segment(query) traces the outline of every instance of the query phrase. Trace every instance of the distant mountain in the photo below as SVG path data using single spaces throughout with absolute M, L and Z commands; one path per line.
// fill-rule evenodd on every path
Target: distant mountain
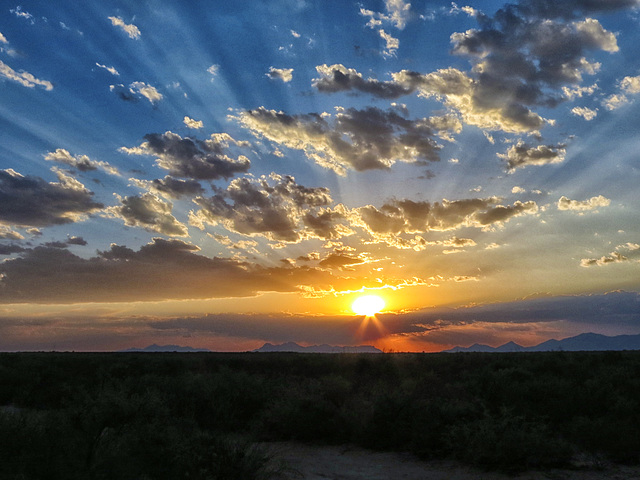
M 153 344 L 143 348 L 131 348 L 126 350 L 120 351 L 125 353 L 134 352 L 148 352 L 152 353 L 159 352 L 209 352 L 211 351 L 207 349 L 200 349 L 187 346 L 169 345 L 161 345 Z
M 640 335 L 630 335 L 608 336 L 592 333 L 585 333 L 576 336 L 558 340 L 552 339 L 530 347 L 524 347 L 512 342 L 496 347 L 486 346 L 488 345 L 475 344 L 469 347 L 461 347 L 459 346 L 443 351 L 448 353 L 467 352 L 530 352 L 553 351 L 600 351 L 623 350 L 640 350 Z
M 287 352 L 310 353 L 382 353 L 382 351 L 370 345 L 350 346 L 334 346 L 325 344 L 321 345 L 316 345 L 307 347 L 301 346 L 293 342 L 289 342 L 278 345 L 274 345 L 270 343 L 266 343 L 258 349 L 252 351 L 255 352 L 261 353 L 270 352 Z

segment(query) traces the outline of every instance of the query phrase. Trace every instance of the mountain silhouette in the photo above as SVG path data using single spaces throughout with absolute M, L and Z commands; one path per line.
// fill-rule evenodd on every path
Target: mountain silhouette
M 640 350 L 640 335 L 627 335 L 609 336 L 593 333 L 585 333 L 572 337 L 570 337 L 560 340 L 551 339 L 534 346 L 526 347 L 521 346 L 513 342 L 509 342 L 497 347 L 493 347 L 477 343 L 468 347 L 463 347 L 457 346 L 451 349 L 442 351 L 447 353 L 468 352 L 531 352 L 554 351 L 600 351 L 623 350 Z

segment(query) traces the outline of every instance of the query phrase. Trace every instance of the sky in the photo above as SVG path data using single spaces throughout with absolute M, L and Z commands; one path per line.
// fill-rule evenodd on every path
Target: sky
M 161 0 L 83 2 L 82 8 L 66 1 L 36 0 L 0 5 L 0 350 L 116 350 L 158 343 L 231 351 L 253 350 L 266 342 L 347 345 L 370 344 L 387 351 L 434 351 L 478 342 L 496 346 L 512 340 L 526 346 L 590 331 L 610 335 L 640 333 L 640 60 L 640 0 L 524 0 L 517 2 L 243 0 L 231 2 Z M 350 305 L 363 294 L 384 299 L 385 308 L 372 318 L 355 314 Z

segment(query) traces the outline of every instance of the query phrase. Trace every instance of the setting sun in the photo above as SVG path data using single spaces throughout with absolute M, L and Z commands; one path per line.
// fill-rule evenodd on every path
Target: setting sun
M 385 305 L 385 301 L 381 297 L 374 295 L 368 295 L 357 298 L 352 305 L 352 310 L 358 315 L 372 316 L 379 312 L 383 309 Z

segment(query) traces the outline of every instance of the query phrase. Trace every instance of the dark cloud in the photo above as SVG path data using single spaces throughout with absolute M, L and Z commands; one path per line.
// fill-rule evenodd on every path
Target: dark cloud
M 73 237 L 68 238 L 66 242 L 67 244 L 72 245 L 77 245 L 84 246 L 88 244 L 88 243 L 84 238 L 76 236 L 71 236 Z
M 121 206 L 107 207 L 106 214 L 113 217 L 122 219 L 126 225 L 141 227 L 149 231 L 155 232 L 170 236 L 188 236 L 188 231 L 187 227 L 178 221 L 171 213 L 173 205 L 169 202 L 165 202 L 155 195 L 150 193 L 146 193 L 139 196 L 118 197 L 121 203 Z
M 192 180 L 185 180 L 177 179 L 168 175 L 161 179 L 156 179 L 149 181 L 134 179 L 130 180 L 139 187 L 169 198 L 178 199 L 184 197 L 191 197 L 204 194 L 204 189 L 198 181 Z
M 9 255 L 25 251 L 25 248 L 15 244 L 3 245 L 5 244 L 0 244 L 0 255 Z
M 589 62 L 586 57 L 587 53 L 600 50 L 614 52 L 618 50 L 615 34 L 604 29 L 598 21 L 586 15 L 628 8 L 639 4 L 637 0 L 573 0 L 558 2 L 551 0 L 532 0 L 504 6 L 492 17 L 479 13 L 474 14 L 479 27 L 451 35 L 453 53 L 468 58 L 472 65 L 471 71 L 467 73 L 455 68 L 443 69 L 427 74 L 406 70 L 392 74 L 393 81 L 366 80 L 355 70 L 340 64 L 315 67 L 321 76 L 312 82 L 319 92 L 359 91 L 383 98 L 392 99 L 418 91 L 422 96 L 442 99 L 446 105 L 460 114 L 466 123 L 487 129 L 511 132 L 524 132 L 537 131 L 548 122 L 532 109 L 536 107 L 553 107 L 566 99 L 562 87 L 580 85 L 585 74 L 595 74 L 600 64 Z
M 383 82 L 373 79 L 363 79 L 361 74 L 354 69 L 351 69 L 339 64 L 329 66 L 325 64 L 316 67 L 317 72 L 322 76 L 313 80 L 313 86 L 323 93 L 332 93 L 355 90 L 382 98 L 389 99 L 394 99 L 411 93 L 416 89 L 411 86 L 404 86 L 392 81 L 390 82 Z
M 112 175 L 119 175 L 119 171 L 106 162 L 92 160 L 87 155 L 71 155 L 66 149 L 57 149 L 53 152 L 50 152 L 45 155 L 45 160 L 58 162 L 61 163 L 66 164 L 80 171 L 86 172 L 101 169 Z
M 311 188 L 297 184 L 293 177 L 273 174 L 258 179 L 242 178 L 233 180 L 226 189 L 216 189 L 216 195 L 210 198 L 198 197 L 193 201 L 202 208 L 191 217 L 191 223 L 203 228 L 205 224 L 221 224 L 231 231 L 245 235 L 260 234 L 272 240 L 291 242 L 297 242 L 305 238 L 313 237 L 329 239 L 338 235 L 339 225 L 346 217 L 340 210 L 333 210 L 325 208 L 333 203 L 329 190 L 323 187 Z
M 565 149 L 566 145 L 562 144 L 552 145 L 544 145 L 532 146 L 520 140 L 516 145 L 512 145 L 509 149 L 506 154 L 498 154 L 499 157 L 507 160 L 507 169 L 511 171 L 516 169 L 525 167 L 531 165 L 542 165 L 559 163 L 564 160 L 566 151 Z
M 485 227 L 496 224 L 501 224 L 516 216 L 538 212 L 538 205 L 532 201 L 523 203 L 519 201 L 510 206 L 497 205 L 501 199 L 494 197 L 481 199 L 467 199 L 451 201 L 447 200 L 432 203 L 424 201 L 418 202 L 406 199 L 400 200 L 394 200 L 385 204 L 379 209 L 370 205 L 357 209 L 362 225 L 375 237 L 383 237 L 387 235 L 398 235 L 404 233 L 422 233 L 430 231 L 444 231 L 453 230 L 464 226 Z
M 255 264 L 224 258 L 210 258 L 198 253 L 199 247 L 182 241 L 157 239 L 135 251 L 125 246 L 112 245 L 110 249 L 88 259 L 82 258 L 64 248 L 38 247 L 23 252 L 16 258 L 0 263 L 0 303 L 70 303 L 152 301 L 172 299 L 194 299 L 249 296 L 262 292 L 299 292 L 300 285 L 317 284 L 331 284 L 332 278 L 329 273 L 311 268 L 266 268 Z
M 230 144 L 242 145 L 226 134 L 213 134 L 208 140 L 200 140 L 188 137 L 183 138 L 174 133 L 168 131 L 163 134 L 152 133 L 144 136 L 145 141 L 138 147 L 128 148 L 123 146 L 120 150 L 129 154 L 157 156 L 156 162 L 159 167 L 169 171 L 173 176 L 204 180 L 229 179 L 237 174 L 247 172 L 250 166 L 250 160 L 241 154 L 236 160 L 226 154 Z
M 446 117 L 425 118 L 416 120 L 408 120 L 392 110 L 384 111 L 374 107 L 370 107 L 360 110 L 353 108 L 340 110 L 333 116 L 325 114 L 290 115 L 262 108 L 240 113 L 237 117 L 241 124 L 257 135 L 287 147 L 304 151 L 307 157 L 324 167 L 343 175 L 350 169 L 361 171 L 376 169 L 388 169 L 396 162 L 439 161 L 438 152 L 441 148 L 435 140 L 435 136 L 448 137 L 448 131 L 460 132 L 461 126 L 454 118 Z
M 0 222 L 7 225 L 35 226 L 40 227 L 68 223 L 80 220 L 83 216 L 101 209 L 103 205 L 92 200 L 93 193 L 88 190 L 79 182 L 73 178 L 57 170 L 59 182 L 47 182 L 40 177 L 24 176 L 12 170 L 0 170 Z

